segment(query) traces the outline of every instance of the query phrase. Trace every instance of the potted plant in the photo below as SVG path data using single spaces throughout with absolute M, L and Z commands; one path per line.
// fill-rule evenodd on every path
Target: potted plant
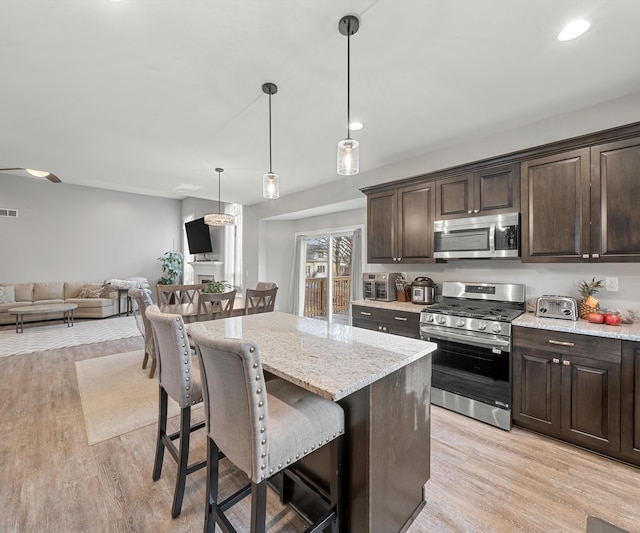
M 599 311 L 600 308 L 598 299 L 593 296 L 596 293 L 602 288 L 603 280 L 596 280 L 594 276 L 590 282 L 582 281 L 579 285 L 579 291 L 583 299 L 579 303 L 579 317 L 584 319 L 590 313 Z
M 181 252 L 168 251 L 158 258 L 162 263 L 162 269 L 165 276 L 158 280 L 158 285 L 171 285 L 179 283 L 182 276 L 184 257 Z
M 231 289 L 231 285 L 224 281 L 216 281 L 214 277 L 206 285 L 202 290 L 203 293 L 210 293 L 215 294 L 222 293 L 226 292 Z

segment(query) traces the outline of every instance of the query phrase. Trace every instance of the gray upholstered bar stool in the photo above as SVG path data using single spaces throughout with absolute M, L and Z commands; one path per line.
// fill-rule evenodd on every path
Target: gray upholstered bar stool
M 146 315 L 151 323 L 157 352 L 159 385 L 159 412 L 153 480 L 157 481 L 160 477 L 163 463 L 165 446 L 176 461 L 178 468 L 172 508 L 172 517 L 176 518 L 181 511 L 187 475 L 206 466 L 206 461 L 188 465 L 190 433 L 206 426 L 204 421 L 191 426 L 191 407 L 203 401 L 202 389 L 199 369 L 192 365 L 192 354 L 184 322 L 180 315 L 161 312 L 155 304 L 146 309 Z M 168 396 L 172 397 L 180 406 L 180 430 L 173 434 L 166 434 L 167 422 Z M 175 439 L 179 439 L 179 450 L 174 443 Z
M 265 532 L 267 482 L 270 477 L 283 471 L 285 478 L 295 483 L 302 483 L 301 478 L 285 470 L 304 456 L 325 445 L 330 445 L 330 484 L 328 497 L 322 497 L 323 515 L 305 531 L 318 533 L 330 527 L 333 533 L 338 531 L 342 452 L 342 443 L 344 431 L 344 412 L 338 404 L 307 391 L 283 379 L 276 379 L 265 383 L 259 350 L 256 343 L 240 340 L 215 338 L 197 323 L 190 327 L 190 333 L 198 348 L 202 371 L 208 439 L 207 498 L 205 524 L 205 532 L 213 532 L 217 523 L 224 532 L 236 532 L 224 512 L 247 495 L 251 493 L 251 533 Z M 223 501 L 218 501 L 218 461 L 213 460 L 221 452 L 250 478 L 250 484 Z
M 148 363 L 150 357 L 152 362 L 149 374 L 149 378 L 153 378 L 156 367 L 156 351 L 151 324 L 145 313 L 147 308 L 153 304 L 151 297 L 151 291 L 147 289 L 133 288 L 128 290 L 128 295 L 133 303 L 133 313 L 135 317 L 137 325 L 144 339 L 144 356 L 142 366 L 144 370 Z

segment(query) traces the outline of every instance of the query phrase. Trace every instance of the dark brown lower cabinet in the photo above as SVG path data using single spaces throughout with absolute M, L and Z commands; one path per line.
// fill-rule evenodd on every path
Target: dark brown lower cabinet
M 628 342 L 622 342 L 622 374 L 621 397 L 622 404 L 621 417 L 621 458 L 640 466 L 640 343 Z
M 521 327 L 513 327 L 513 418 L 515 424 L 598 452 L 617 457 L 620 453 L 621 368 L 621 344 L 620 340 Z
M 419 338 L 419 324 L 420 314 L 419 312 L 384 309 L 371 306 L 352 305 L 352 326 L 399 335 L 412 338 Z M 423 308 L 416 306 L 419 311 Z

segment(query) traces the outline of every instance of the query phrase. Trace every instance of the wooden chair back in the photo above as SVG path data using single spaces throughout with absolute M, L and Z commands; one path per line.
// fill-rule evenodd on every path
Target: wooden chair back
M 257 282 L 255 289 L 260 290 L 264 290 L 268 289 L 277 288 L 278 286 L 276 282 Z
M 245 300 L 245 315 L 274 311 L 275 303 L 278 287 L 274 287 L 274 288 L 262 290 L 256 289 L 246 289 Z
M 237 290 L 233 290 L 223 293 L 207 293 L 201 292 L 198 301 L 198 320 L 212 320 L 220 318 L 226 318 L 232 316 L 236 294 Z
M 157 284 L 157 294 L 158 306 L 161 311 L 167 313 L 172 313 L 181 315 L 186 322 L 192 322 L 197 318 L 198 312 L 198 299 L 200 292 L 206 284 L 165 285 L 164 285 Z

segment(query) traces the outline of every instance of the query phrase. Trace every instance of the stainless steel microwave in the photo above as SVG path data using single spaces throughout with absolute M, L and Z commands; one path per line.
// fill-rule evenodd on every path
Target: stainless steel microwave
M 520 256 L 519 247 L 520 234 L 519 219 L 519 212 L 504 214 L 435 221 L 434 226 L 434 257 L 442 259 L 485 258 L 516 258 Z

